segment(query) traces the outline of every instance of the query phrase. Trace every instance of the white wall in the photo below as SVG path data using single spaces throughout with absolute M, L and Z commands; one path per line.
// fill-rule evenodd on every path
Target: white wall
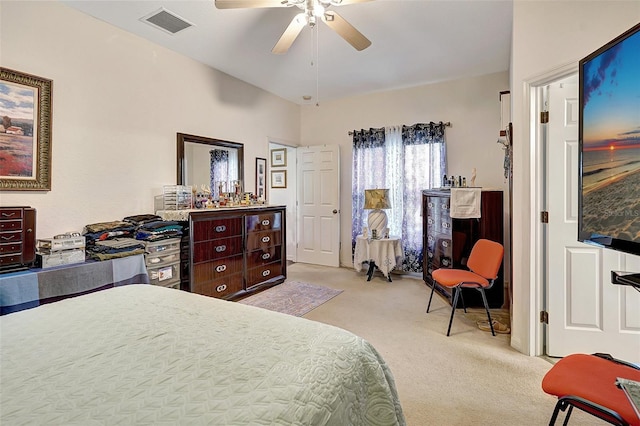
M 128 215 L 153 212 L 154 196 L 162 193 L 162 185 L 176 184 L 176 133 L 179 132 L 245 143 L 245 190 L 254 191 L 256 157 L 268 158 L 267 135 L 288 140 L 299 140 L 299 106 L 60 4 L 52 1 L 2 1 L 0 17 L 1 66 L 53 80 L 52 137 L 52 190 L 48 192 L 3 191 L 0 195 L 0 205 L 28 205 L 37 208 L 37 238 L 44 238 L 68 231 L 80 231 L 85 224 L 122 219 Z
M 351 250 L 351 230 L 352 138 L 347 132 L 366 128 L 429 122 L 450 121 L 452 126 L 446 128 L 448 156 L 448 173 L 470 177 L 472 168 L 477 168 L 476 185 L 495 188 L 505 191 L 505 233 L 508 228 L 507 208 L 508 204 L 507 196 L 508 186 L 504 178 L 503 165 L 504 153 L 497 141 L 499 137 L 501 112 L 499 93 L 509 89 L 508 72 L 499 73 L 400 90 L 372 94 L 331 102 L 322 103 L 318 106 L 304 106 L 302 112 L 301 145 L 339 144 L 341 153 L 341 248 L 340 261 L 342 265 L 352 265 Z
M 640 21 L 640 2 L 636 0 L 624 1 L 555 1 L 514 1 L 514 9 L 511 76 L 512 86 L 512 119 L 514 130 L 514 185 L 513 234 L 513 314 L 511 343 L 514 348 L 525 353 L 534 354 L 534 335 L 530 331 L 536 316 L 532 306 L 536 284 L 532 279 L 532 231 L 537 225 L 538 212 L 532 211 L 535 182 L 531 179 L 533 162 L 528 115 L 528 107 L 524 89 L 526 82 L 566 65 L 577 61 L 633 26 Z

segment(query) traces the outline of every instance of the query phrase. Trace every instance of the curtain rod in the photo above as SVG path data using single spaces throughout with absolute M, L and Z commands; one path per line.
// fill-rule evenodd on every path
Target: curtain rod
M 430 124 L 442 124 L 447 127 L 452 127 L 451 122 L 444 122 L 440 121 L 439 123 L 435 123 L 431 122 Z M 351 136 L 355 133 L 353 131 L 349 131 L 348 134 L 350 136 Z

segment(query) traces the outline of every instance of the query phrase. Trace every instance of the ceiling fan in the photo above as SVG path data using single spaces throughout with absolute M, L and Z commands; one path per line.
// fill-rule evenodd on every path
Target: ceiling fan
M 332 10 L 327 10 L 329 7 L 357 3 L 367 2 L 372 0 L 215 0 L 215 6 L 219 9 L 248 8 L 289 7 L 295 6 L 303 11 L 294 17 L 272 50 L 274 54 L 285 54 L 305 26 L 313 27 L 319 18 L 358 51 L 364 50 L 371 45 L 371 41 L 337 13 Z

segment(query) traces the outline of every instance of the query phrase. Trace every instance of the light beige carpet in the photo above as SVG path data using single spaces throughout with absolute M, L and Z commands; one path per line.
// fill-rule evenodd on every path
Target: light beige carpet
M 358 273 L 349 268 L 332 268 L 296 263 L 288 267 L 288 279 L 344 290 L 341 294 L 308 313 L 303 317 L 340 327 L 363 337 L 374 345 L 389 365 L 394 375 L 405 416 L 410 426 L 444 425 L 547 425 L 556 401 L 554 397 L 545 394 L 541 388 L 541 380 L 552 364 L 542 358 L 525 356 L 509 347 L 510 334 L 500 334 L 494 337 L 490 333 L 479 330 L 476 324 L 475 311 L 468 319 L 461 310 L 456 311 L 450 337 L 445 336 L 451 308 L 441 297 L 434 295 L 430 314 L 425 313 L 430 289 L 418 278 L 393 274 L 391 284 L 377 272 L 369 283 L 364 272 Z M 600 425 L 604 423 L 575 409 L 569 425 Z

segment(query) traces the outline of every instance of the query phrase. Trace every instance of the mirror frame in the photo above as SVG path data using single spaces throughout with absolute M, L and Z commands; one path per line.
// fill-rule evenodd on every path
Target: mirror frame
M 177 185 L 185 185 L 185 178 L 184 173 L 185 169 L 184 164 L 185 142 L 197 143 L 214 146 L 220 146 L 228 148 L 236 148 L 238 155 L 238 171 L 239 177 L 244 184 L 244 144 L 217 139 L 193 135 L 181 133 L 177 133 Z

